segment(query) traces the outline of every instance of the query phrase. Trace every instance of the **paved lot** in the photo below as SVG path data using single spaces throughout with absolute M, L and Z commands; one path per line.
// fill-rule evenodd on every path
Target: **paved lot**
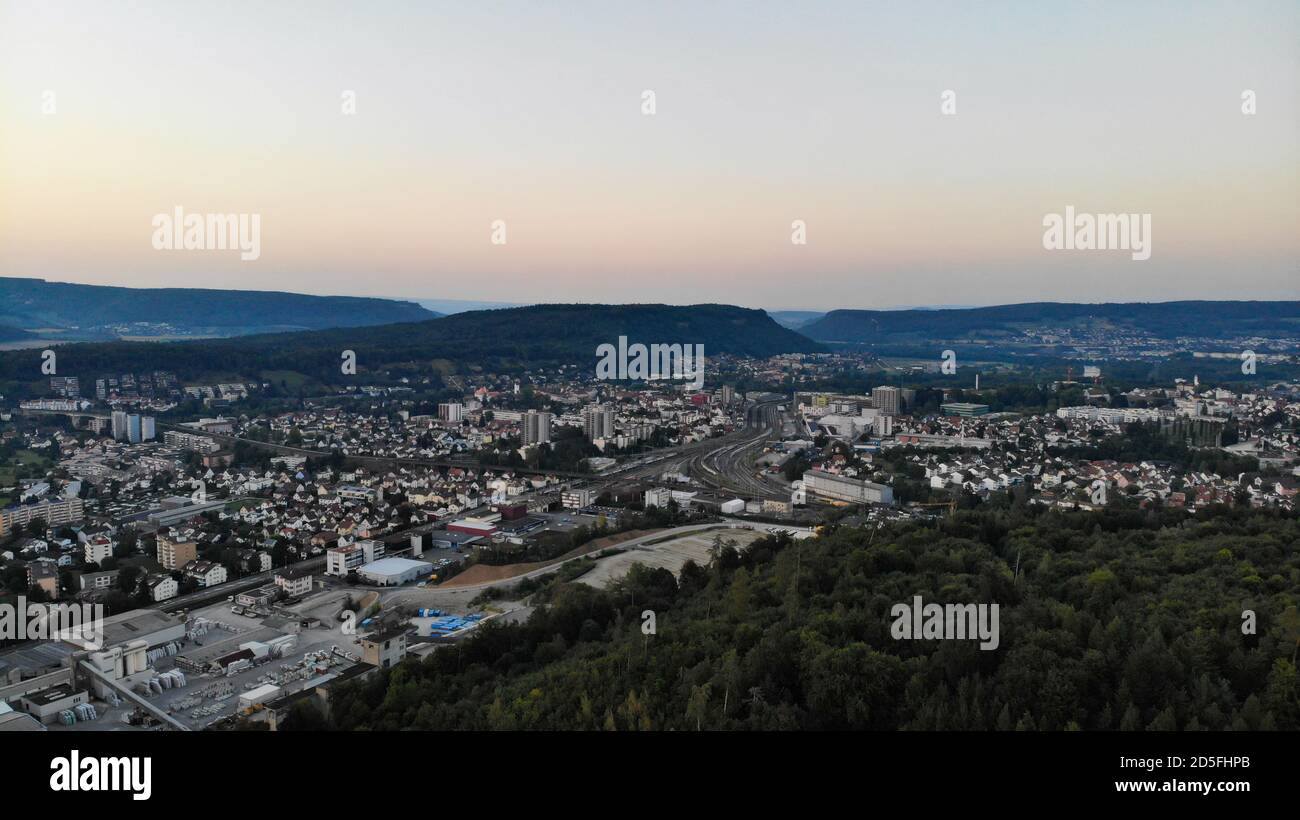
M 611 557 L 600 559 L 595 568 L 579 578 L 580 582 L 602 589 L 613 581 L 624 576 L 634 564 L 641 564 L 651 568 L 665 568 L 677 575 L 689 559 L 704 567 L 709 563 L 714 539 L 719 533 L 725 542 L 732 541 L 737 549 L 743 549 L 764 535 L 747 529 L 720 529 L 688 534 L 659 544 L 645 544 Z
M 594 527 L 599 520 L 597 516 L 587 515 L 566 511 L 562 512 L 534 513 L 529 515 L 545 520 L 540 528 L 533 530 L 528 534 L 535 535 L 545 531 L 569 532 L 580 526 Z

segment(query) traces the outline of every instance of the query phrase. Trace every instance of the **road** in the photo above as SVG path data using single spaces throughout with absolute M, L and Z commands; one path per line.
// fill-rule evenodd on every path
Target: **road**
M 252 574 L 208 588 L 201 589 L 160 602 L 152 604 L 146 608 L 172 612 L 182 609 L 192 609 L 224 600 L 230 596 L 273 582 L 275 574 L 285 568 L 279 568 Z M 295 570 L 323 571 L 325 564 L 325 557 L 317 557 L 289 565 Z

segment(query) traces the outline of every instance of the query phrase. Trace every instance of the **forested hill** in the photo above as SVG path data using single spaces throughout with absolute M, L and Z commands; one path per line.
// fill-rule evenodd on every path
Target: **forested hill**
M 346 729 L 594 729 L 1155 730 L 1300 729 L 1295 660 L 1300 624 L 1296 611 L 1300 589 L 1300 527 L 1295 516 L 1221 508 L 1199 512 L 1043 512 L 1008 504 L 982 508 L 936 524 L 905 523 L 878 530 L 844 529 L 819 539 L 797 542 L 767 538 L 741 554 L 725 547 L 712 567 L 686 566 L 678 583 L 666 569 L 634 571 L 622 585 L 602 592 L 577 582 L 556 586 L 551 603 L 521 625 L 488 625 L 453 651 L 438 651 L 346 689 L 332 700 L 335 726 Z M 934 603 L 1000 603 L 1000 646 L 982 652 L 975 641 L 897 640 L 891 637 L 891 607 L 916 595 Z M 657 613 L 657 635 L 642 635 L 641 612 Z M 1256 634 L 1243 634 L 1243 610 L 1257 614 Z
M 1112 303 L 1102 304 L 1032 303 L 963 309 L 907 310 L 836 310 L 798 329 L 813 339 L 829 342 L 903 343 L 940 339 L 982 338 L 1015 337 L 1023 328 L 1043 333 L 1067 329 L 1091 331 L 1141 332 L 1157 338 L 1171 339 L 1192 334 L 1205 339 L 1237 338 L 1251 336 L 1300 337 L 1300 301 L 1183 301 L 1158 303 Z
M 565 304 L 467 312 L 423 322 L 281 334 L 266 334 L 213 341 L 148 344 L 120 342 L 59 347 L 60 374 L 91 376 L 98 373 L 158 369 L 175 371 L 184 379 L 214 372 L 234 373 L 252 377 L 264 370 L 298 371 L 327 383 L 338 383 L 342 350 L 356 352 L 360 379 L 382 367 L 403 364 L 425 365 L 434 360 L 450 360 L 458 364 L 493 366 L 560 364 L 594 365 L 599 344 L 617 344 L 619 335 L 627 336 L 630 343 L 703 344 L 706 357 L 719 353 L 767 356 L 779 353 L 821 350 L 821 346 L 775 322 L 762 311 L 723 305 L 597 305 Z M 0 379 L 22 379 L 40 371 L 37 351 L 0 355 Z
M 307 295 L 287 292 L 181 288 L 128 288 L 52 282 L 34 278 L 0 277 L 0 324 L 28 328 L 74 328 L 166 322 L 182 327 L 245 332 L 244 328 L 311 329 L 382 324 L 435 318 L 439 315 L 412 302 L 373 298 Z

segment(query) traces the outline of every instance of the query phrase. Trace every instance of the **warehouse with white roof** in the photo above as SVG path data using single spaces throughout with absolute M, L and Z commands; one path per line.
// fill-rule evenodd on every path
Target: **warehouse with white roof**
M 383 586 L 395 586 L 408 583 L 419 578 L 432 574 L 434 567 L 432 563 L 403 558 L 385 558 L 362 566 L 356 571 L 366 582 Z

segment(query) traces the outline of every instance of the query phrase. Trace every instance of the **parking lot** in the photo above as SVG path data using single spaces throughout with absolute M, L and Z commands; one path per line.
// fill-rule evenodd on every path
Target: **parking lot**
M 570 511 L 560 512 L 530 513 L 529 518 L 539 518 L 543 523 L 530 534 L 547 531 L 569 532 L 581 526 L 594 527 L 599 520 L 598 516 L 594 516 Z

